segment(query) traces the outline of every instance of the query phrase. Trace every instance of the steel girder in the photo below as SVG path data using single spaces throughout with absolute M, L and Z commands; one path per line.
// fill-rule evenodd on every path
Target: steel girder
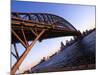
M 15 74 L 17 70 L 29 52 L 36 42 L 36 41 L 40 40 L 41 41 L 43 39 L 58 37 L 63 36 L 81 36 L 81 33 L 74 28 L 69 22 L 62 18 L 58 16 L 50 14 L 44 13 L 22 13 L 15 12 L 11 13 L 11 21 L 12 21 L 11 23 L 12 43 L 14 45 L 15 53 L 16 53 L 15 55 L 12 51 L 11 53 L 16 59 L 17 61 L 13 66 L 11 69 L 11 74 Z M 20 57 L 16 46 L 16 45 L 16 43 L 20 43 L 25 47 L 25 51 Z M 31 40 L 33 42 L 30 44 L 27 42 L 29 41 Z

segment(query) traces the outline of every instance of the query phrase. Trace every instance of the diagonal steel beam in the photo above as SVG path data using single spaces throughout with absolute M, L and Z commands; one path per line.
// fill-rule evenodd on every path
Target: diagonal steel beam
M 11 53 L 16 59 L 17 61 L 17 56 L 12 52 Z
M 15 74 L 17 70 L 27 55 L 36 42 L 42 35 L 45 31 L 45 29 L 43 29 L 38 36 L 34 39 L 30 45 L 30 46 L 27 47 L 25 51 L 19 59 L 11 69 L 11 74 Z
M 23 28 L 22 29 L 21 28 L 22 32 L 26 45 L 27 46 L 29 46 L 29 44 L 26 38 Z
M 11 32 L 12 30 L 12 32 L 17 38 L 25 48 L 27 47 L 23 40 L 18 36 L 16 32 L 12 29 Z
M 38 34 L 32 29 L 30 29 L 32 33 L 36 36 L 38 36 Z
M 19 56 L 16 45 L 14 42 L 14 48 L 16 53 L 17 59 L 18 61 L 19 57 Z

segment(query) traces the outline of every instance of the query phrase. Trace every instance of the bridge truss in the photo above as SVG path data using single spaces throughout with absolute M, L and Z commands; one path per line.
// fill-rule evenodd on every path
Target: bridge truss
M 17 62 L 12 66 L 11 70 L 11 74 L 15 74 L 19 67 L 22 63 L 27 55 L 34 45 L 38 40 L 40 41 L 44 39 L 52 38 L 56 37 L 69 36 L 81 36 L 81 33 L 74 28 L 72 24 L 71 24 L 67 21 L 61 17 L 60 17 L 56 15 L 45 13 L 24 13 L 16 12 L 12 12 L 11 15 L 11 35 L 12 39 L 11 43 L 14 45 L 15 53 L 16 53 L 15 55 L 12 51 L 11 54 L 16 58 Z M 21 43 L 25 49 L 24 53 L 20 56 L 19 55 L 16 45 L 16 43 Z M 29 45 L 28 41 L 32 41 L 31 45 L 30 43 Z

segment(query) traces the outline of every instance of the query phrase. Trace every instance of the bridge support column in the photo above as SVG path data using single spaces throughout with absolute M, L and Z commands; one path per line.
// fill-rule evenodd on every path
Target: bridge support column
M 45 31 L 45 29 L 43 29 L 36 37 L 29 46 L 26 46 L 25 44 L 18 36 L 14 31 L 12 31 L 15 36 L 17 37 L 20 42 L 22 42 L 22 43 L 26 48 L 25 52 L 23 53 L 21 57 L 19 57 L 19 58 L 12 68 L 11 69 L 11 75 L 14 75 L 21 64 L 22 63 L 29 52 L 37 41 L 42 35 Z

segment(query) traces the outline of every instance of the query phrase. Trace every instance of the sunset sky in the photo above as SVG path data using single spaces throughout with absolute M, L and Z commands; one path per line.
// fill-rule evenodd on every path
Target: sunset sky
M 91 5 L 92 6 L 86 5 L 80 5 L 64 4 L 59 4 L 51 3 L 47 3 L 29 2 L 17 1 L 13 0 L 11 6 L 11 11 L 14 12 L 27 12 L 38 13 L 40 12 L 45 13 L 49 13 L 57 15 L 64 18 L 65 19 L 73 25 L 76 29 L 81 31 L 82 32 L 86 30 L 86 29 L 88 30 L 95 27 L 95 6 Z M 37 42 L 30 52 L 21 65 L 19 69 L 19 72 L 22 72 L 29 69 L 33 66 L 37 64 L 40 60 L 42 58 L 45 56 L 49 56 L 56 52 L 57 51 L 58 51 L 61 45 L 60 44 L 62 41 L 65 45 L 65 41 L 67 40 L 71 40 L 69 39 L 73 37 L 68 36 L 66 37 L 58 38 L 43 40 L 42 42 L 38 42 L 37 40 Z M 21 55 L 24 51 L 24 49 L 21 44 L 17 44 L 17 47 L 19 51 L 19 55 Z M 14 57 L 12 57 L 12 66 L 16 61 Z M 12 47 L 12 51 L 14 52 L 13 45 Z

